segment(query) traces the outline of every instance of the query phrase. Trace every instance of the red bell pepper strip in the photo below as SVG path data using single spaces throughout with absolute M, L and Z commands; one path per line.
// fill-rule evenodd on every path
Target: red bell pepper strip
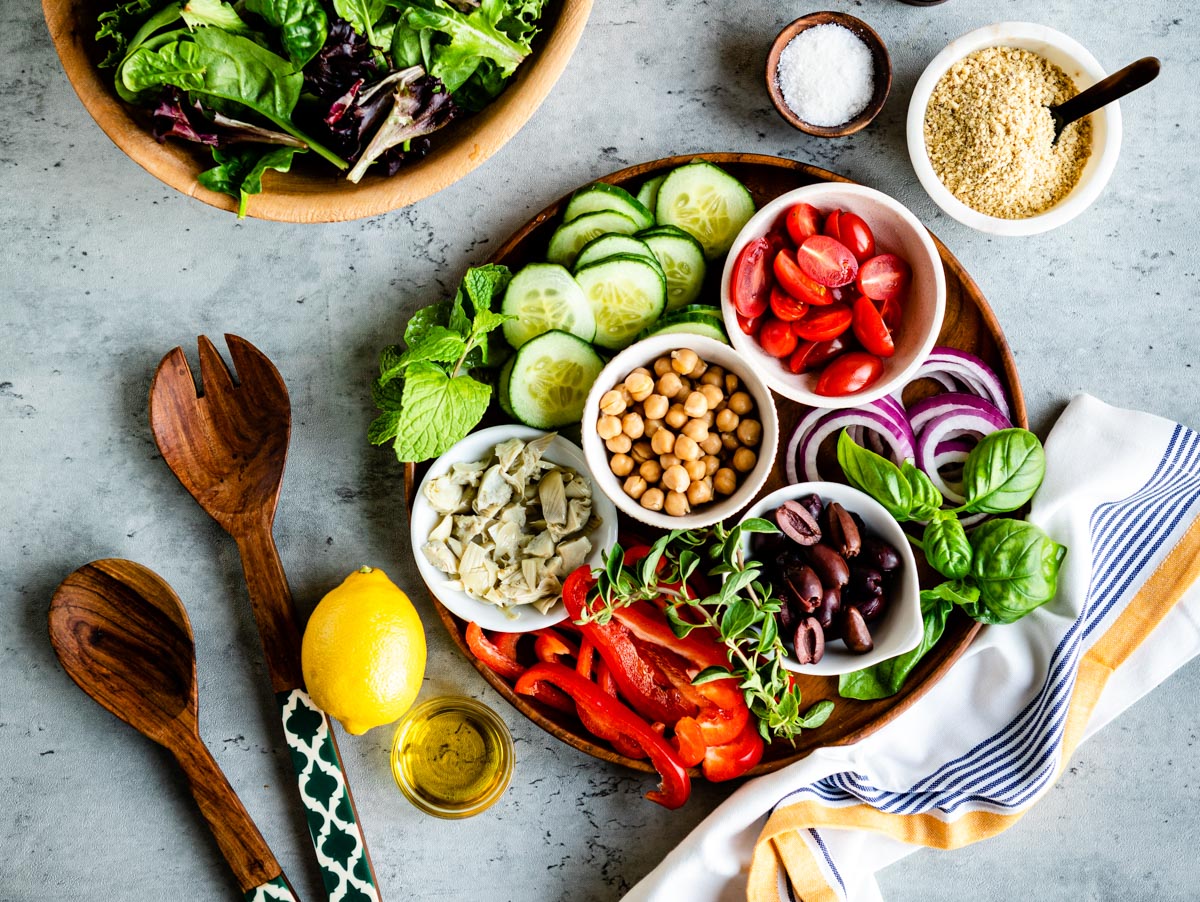
M 589 638 L 585 637 L 581 640 L 579 655 L 577 659 L 576 669 L 578 673 L 586 679 L 592 679 L 592 673 L 594 666 L 594 646 Z
M 674 743 L 681 759 L 686 766 L 691 767 L 698 765 L 704 760 L 708 747 L 701 732 L 699 724 L 692 718 L 681 718 L 675 725 Z
M 732 742 L 718 746 L 710 746 L 705 753 L 702 769 L 706 778 L 714 782 L 732 779 L 742 776 L 761 760 L 765 746 L 763 740 L 753 723 L 747 723 L 743 730 Z
M 676 751 L 643 720 L 634 712 L 573 670 L 559 664 L 540 663 L 530 668 L 516 683 L 517 693 L 528 694 L 532 687 L 543 682 L 552 684 L 563 690 L 581 707 L 586 707 L 592 715 L 608 729 L 635 742 L 647 753 L 662 778 L 658 790 L 647 793 L 647 798 L 673 810 L 682 806 L 690 795 L 690 778 Z
M 685 670 L 683 660 L 666 649 L 644 644 L 641 650 L 679 690 L 683 695 L 699 705 L 699 713 L 695 715 L 694 720 L 702 733 L 705 745 L 712 746 L 722 745 L 731 741 L 739 735 L 750 719 L 750 713 L 741 691 L 733 680 L 719 680 L 697 686 L 691 683 L 693 674 Z M 694 718 L 682 718 L 676 724 L 676 731 L 679 723 Z
M 475 656 L 497 674 L 509 680 L 517 680 L 526 670 L 515 658 L 515 642 L 511 643 L 512 654 L 508 654 L 489 639 L 477 623 L 471 621 L 467 626 L 465 636 L 469 648 Z M 499 634 L 504 636 L 518 634 Z
M 576 714 L 576 705 L 561 691 L 548 683 L 539 683 L 531 686 L 527 694 L 551 708 L 570 714 Z
M 645 752 L 634 742 L 628 740 L 619 733 L 614 733 L 610 730 L 606 730 L 602 724 L 596 724 L 585 708 L 580 707 L 578 713 L 585 726 L 596 735 L 607 740 L 618 753 L 634 759 L 646 758 Z M 610 670 L 603 660 L 599 660 L 596 667 L 596 683 L 603 691 L 614 699 L 618 698 L 618 689 Z M 664 731 L 660 729 L 660 735 Z
M 540 661 L 551 663 L 563 663 L 559 659 L 567 656 L 578 659 L 579 651 L 574 645 L 568 642 L 551 628 L 536 630 L 535 653 Z

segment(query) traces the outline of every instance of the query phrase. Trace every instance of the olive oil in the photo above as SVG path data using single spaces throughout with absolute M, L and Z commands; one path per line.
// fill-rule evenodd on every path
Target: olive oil
M 411 710 L 398 726 L 392 748 L 391 763 L 394 778 L 404 794 L 415 806 L 429 814 L 447 818 L 467 817 L 482 811 L 495 802 L 507 787 L 512 774 L 514 753 L 511 736 L 502 720 L 491 710 L 475 700 L 464 697 L 441 697 L 426 702 Z

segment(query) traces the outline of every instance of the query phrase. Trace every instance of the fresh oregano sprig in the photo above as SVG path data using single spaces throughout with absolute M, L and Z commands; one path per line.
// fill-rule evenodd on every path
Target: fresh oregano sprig
M 782 664 L 787 652 L 780 637 L 775 616 L 783 603 L 761 578 L 762 570 L 756 562 L 746 560 L 740 544 L 747 533 L 777 533 L 776 527 L 764 519 L 750 519 L 727 531 L 721 524 L 702 530 L 673 530 L 656 541 L 645 558 L 626 566 L 622 546 L 614 545 L 606 555 L 604 567 L 593 572 L 596 582 L 587 611 L 580 622 L 608 623 L 616 610 L 640 600 L 667 599 L 665 612 L 675 634 L 682 639 L 699 626 L 714 629 L 726 647 L 729 667 L 709 667 L 697 674 L 692 682 L 697 685 L 735 675 L 764 740 L 783 739 L 794 743 L 803 730 L 822 726 L 833 711 L 833 702 L 825 699 L 802 712 L 802 694 Z M 689 581 L 707 558 L 710 564 L 707 574 L 723 579 L 719 590 L 704 597 L 694 597 Z

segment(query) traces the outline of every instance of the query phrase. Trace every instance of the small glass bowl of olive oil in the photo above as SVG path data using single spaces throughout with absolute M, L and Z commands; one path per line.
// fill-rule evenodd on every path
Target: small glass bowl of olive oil
M 463 818 L 477 814 L 492 805 L 503 793 L 510 782 L 514 765 L 514 748 L 510 732 L 498 715 L 485 705 L 469 697 L 445 696 L 429 700 L 410 710 L 397 726 L 391 751 L 391 769 L 397 785 L 412 804 L 429 815 L 445 818 Z

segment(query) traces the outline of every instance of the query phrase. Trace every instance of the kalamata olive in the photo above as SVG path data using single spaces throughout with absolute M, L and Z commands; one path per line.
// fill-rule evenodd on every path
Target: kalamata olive
M 775 615 L 779 632 L 785 636 L 791 634 L 804 617 L 800 605 L 794 601 L 787 599 L 782 599 L 783 602 L 780 609 Z
M 852 652 L 858 654 L 863 654 L 873 650 L 873 641 L 863 615 L 858 608 L 851 606 L 845 606 L 842 621 L 842 637 L 848 649 Z
M 822 594 L 820 602 L 814 614 L 824 630 L 828 631 L 832 629 L 835 619 L 840 611 L 842 603 L 841 598 L 841 592 L 835 588 L 828 588 Z
M 853 602 L 853 606 L 857 608 L 865 621 L 870 622 L 877 620 L 882 616 L 886 606 L 886 596 L 882 594 Z
M 820 661 L 823 656 L 825 642 L 823 629 L 815 617 L 807 617 L 796 629 L 794 640 L 795 655 L 799 664 L 814 664 Z
M 858 555 L 861 548 L 860 532 L 857 525 L 846 509 L 836 502 L 831 502 L 826 508 L 827 527 L 826 532 L 826 541 L 843 557 L 849 559 Z
M 849 569 L 847 563 L 836 551 L 824 544 L 817 544 L 805 549 L 809 563 L 815 572 L 823 587 L 835 587 L 840 588 L 846 585 L 849 578 Z
M 798 499 L 798 503 L 804 507 L 809 513 L 813 519 L 819 521 L 822 514 L 823 504 L 822 500 L 818 494 L 811 493 Z
M 804 506 L 795 501 L 787 501 L 775 511 L 774 517 L 779 528 L 796 543 L 803 546 L 811 546 L 816 544 L 822 539 L 822 533 L 817 521 Z
M 822 584 L 813 568 L 801 563 L 789 563 L 782 568 L 779 575 L 781 597 L 787 602 L 796 604 L 805 612 L 812 612 L 819 604 L 822 592 Z
M 857 562 L 850 569 L 850 576 L 845 591 L 847 600 L 851 603 L 855 603 L 879 596 L 883 593 L 883 575 L 876 569 L 868 565 L 862 565 Z
M 751 557 L 758 561 L 767 562 L 774 561 L 790 542 L 785 537 L 778 534 L 760 533 L 752 533 L 750 540 Z
M 900 558 L 895 548 L 886 542 L 872 536 L 864 536 L 862 540 L 862 549 L 858 559 L 863 563 L 873 567 L 883 573 L 889 573 L 899 568 L 900 564 Z

